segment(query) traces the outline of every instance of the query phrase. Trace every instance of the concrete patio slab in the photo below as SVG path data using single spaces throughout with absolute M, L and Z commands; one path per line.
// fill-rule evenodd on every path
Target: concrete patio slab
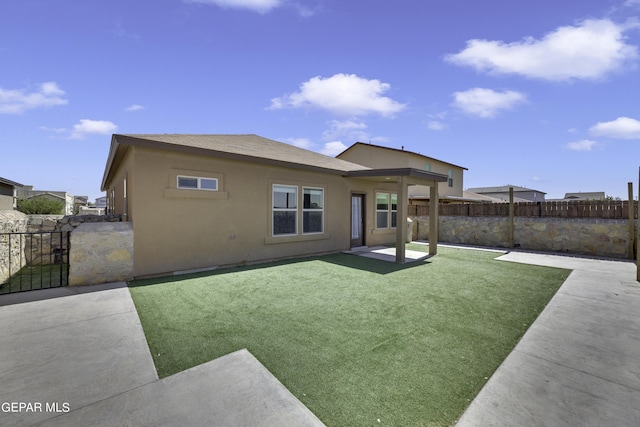
M 640 284 L 635 281 L 635 265 L 629 262 L 588 259 L 573 257 L 517 252 L 511 252 L 498 258 L 499 260 L 574 269 L 568 278 L 515 348 L 490 379 L 462 416 L 456 425 L 460 427 L 506 426 L 637 426 L 640 414 Z
M 76 294 L 66 288 L 70 295 L 61 298 L 58 291 L 44 293 L 53 299 L 40 299 L 43 291 L 35 291 L 19 295 L 21 299 L 28 299 L 30 294 L 35 301 L 3 306 L 0 310 L 0 341 L 0 401 L 6 406 L 0 412 L 0 425 L 28 426 L 58 415 L 53 408 L 62 412 L 75 409 L 157 380 L 157 376 L 138 316 L 126 285 L 98 287 L 87 293 L 88 287 Z M 15 412 L 5 405 L 16 402 L 31 403 L 34 411 Z
M 297 399 L 254 357 L 245 349 L 230 354 L 142 387 L 127 392 L 47 421 L 41 426 L 103 426 L 126 425 L 142 427 L 147 426 L 254 426 L 311 427 L 325 425 Z
M 365 257 L 396 263 L 396 252 L 394 247 L 376 246 L 374 247 L 364 247 L 354 248 L 343 253 L 353 254 Z M 406 250 L 405 253 L 405 263 L 417 261 L 426 259 L 430 257 L 428 253 L 418 251 Z
M 0 387 L 0 426 L 48 425 L 53 426 L 173 426 L 178 425 L 201 426 L 323 426 L 322 422 L 297 399 L 248 351 L 242 350 L 166 378 L 159 380 L 135 307 L 125 283 L 94 286 L 58 288 L 3 296 L 0 300 Z

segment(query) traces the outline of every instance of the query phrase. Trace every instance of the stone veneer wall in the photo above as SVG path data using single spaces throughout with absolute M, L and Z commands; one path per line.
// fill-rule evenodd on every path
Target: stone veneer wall
M 527 218 L 515 217 L 514 222 L 514 243 L 517 248 L 532 250 L 581 254 L 607 257 L 628 258 L 628 220 L 543 218 Z M 439 221 L 439 241 L 445 243 L 454 243 L 493 247 L 509 248 L 509 218 L 501 217 L 480 217 L 440 216 Z M 429 226 L 428 217 L 415 217 L 413 224 L 413 237 L 417 240 L 429 240 Z
M 0 234 L 0 283 L 2 283 L 26 265 L 26 260 L 20 244 L 20 237 L 14 235 Z M 28 216 L 20 212 L 11 210 L 0 211 L 0 233 L 18 233 L 26 231 L 28 226 Z M 11 265 L 9 262 L 11 258 Z
M 60 241 L 60 236 L 56 234 L 34 235 L 33 237 L 25 235 L 21 237 L 17 235 L 10 236 L 5 234 L 0 236 L 0 284 L 27 265 L 47 264 L 59 260 L 59 256 L 65 256 L 68 250 L 66 238 Z M 91 215 L 64 216 L 60 215 L 27 215 L 21 212 L 13 210 L 0 211 L 0 233 L 35 233 L 42 232 L 46 233 L 58 231 L 72 231 L 81 224 L 87 223 L 110 222 L 120 222 L 122 218 L 118 215 L 105 215 L 101 216 Z M 11 267 L 9 272 L 9 262 L 11 258 Z
M 121 222 L 117 223 L 86 223 L 77 227 L 71 234 L 69 285 L 86 285 L 129 280 L 133 278 L 133 228 L 131 222 Z

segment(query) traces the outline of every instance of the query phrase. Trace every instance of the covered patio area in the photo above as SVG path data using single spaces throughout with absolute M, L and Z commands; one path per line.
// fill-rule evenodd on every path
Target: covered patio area
M 394 251 L 396 263 L 403 263 L 414 260 L 412 258 L 419 253 L 408 255 L 404 244 L 407 240 L 407 227 L 408 186 L 413 185 L 422 185 L 430 187 L 429 221 L 430 233 L 429 257 L 437 254 L 438 229 L 438 207 L 439 203 L 438 190 L 438 183 L 447 181 L 448 177 L 442 174 L 434 173 L 413 168 L 393 168 L 389 169 L 373 169 L 350 171 L 346 176 L 385 183 L 397 183 L 397 216 L 395 248 L 385 248 L 383 252 L 369 251 L 376 256 L 390 256 L 389 251 Z

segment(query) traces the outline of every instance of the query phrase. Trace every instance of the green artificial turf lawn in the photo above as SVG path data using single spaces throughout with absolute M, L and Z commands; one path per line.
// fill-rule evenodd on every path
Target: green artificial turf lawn
M 218 270 L 212 273 L 136 281 L 129 284 L 159 375 L 165 377 L 245 347 L 298 398 L 328 426 L 448 426 L 456 420 L 535 319 L 569 274 L 566 270 L 493 260 L 499 253 L 439 247 L 439 255 L 424 261 L 402 265 L 345 254 L 338 254 L 245 267 Z M 411 244 L 408 249 L 426 251 L 428 246 Z

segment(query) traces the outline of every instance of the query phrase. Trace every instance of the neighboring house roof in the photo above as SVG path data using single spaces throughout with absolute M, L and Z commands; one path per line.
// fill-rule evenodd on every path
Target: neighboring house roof
M 0 177 L 0 183 L 7 184 L 5 185 L 10 185 L 16 187 L 23 187 L 24 185 L 7 179 Z
M 593 199 L 599 200 L 605 198 L 605 192 L 576 192 L 574 193 L 566 193 L 564 197 L 565 200 L 595 200 Z
M 508 184 L 503 186 L 497 187 L 484 187 L 468 188 L 466 191 L 479 194 L 488 193 L 508 193 L 510 187 L 513 187 L 514 192 L 537 192 L 543 194 L 547 194 L 544 192 L 524 187 L 511 185 Z
M 419 156 L 427 160 L 437 161 L 438 162 L 466 170 L 468 170 L 468 168 L 457 165 L 431 157 L 423 155 L 423 154 L 402 149 L 398 149 L 374 144 L 360 142 L 356 142 L 348 148 L 336 156 L 338 158 L 343 154 L 360 145 L 368 146 L 377 148 L 399 152 L 402 152 Z
M 365 166 L 332 157 L 252 134 L 239 135 L 217 134 L 204 135 L 182 134 L 131 134 L 127 135 L 113 134 L 112 141 L 101 187 L 104 192 L 112 165 L 121 147 L 130 145 L 174 151 L 282 166 L 286 167 L 311 170 L 315 170 L 347 176 L 359 177 L 382 176 L 394 173 L 400 175 L 413 176 L 417 173 L 420 178 L 442 181 L 447 179 L 443 175 L 434 173 L 417 171 L 409 168 L 391 169 L 372 169 Z M 359 175 L 359 171 L 369 171 Z
M 467 191 L 463 191 L 463 196 L 446 196 L 440 197 L 440 201 L 443 201 L 451 203 L 457 202 L 462 203 L 505 203 L 505 200 L 498 198 L 476 193 L 471 192 Z M 429 196 L 411 196 L 408 198 L 415 200 L 429 200 Z M 530 202 L 531 200 L 521 198 L 517 197 L 514 197 L 514 202 Z
M 66 201 L 66 198 L 57 194 L 56 194 L 49 192 L 40 192 L 37 194 L 35 194 L 28 197 L 26 198 L 29 199 L 41 197 L 45 197 L 47 196 L 60 199 L 64 201 Z

